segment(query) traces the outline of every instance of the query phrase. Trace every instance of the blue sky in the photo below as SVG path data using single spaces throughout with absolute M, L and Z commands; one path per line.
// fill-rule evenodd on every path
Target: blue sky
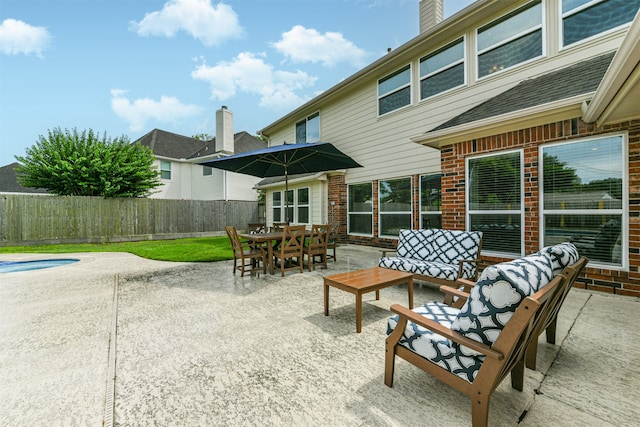
M 418 0 L 211 0 L 1 0 L 0 9 L 0 166 L 10 163 L 54 128 L 86 130 L 90 129 L 113 138 L 125 135 L 133 141 L 155 128 L 190 136 L 201 134 L 215 135 L 215 110 L 225 104 L 234 114 L 234 130 L 252 134 L 385 54 L 388 48 L 395 48 L 418 35 Z M 444 0 L 446 17 L 469 5 L 473 0 Z

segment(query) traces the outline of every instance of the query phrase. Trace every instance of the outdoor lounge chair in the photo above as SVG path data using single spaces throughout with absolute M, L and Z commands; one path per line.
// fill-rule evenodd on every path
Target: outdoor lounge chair
M 233 273 L 235 274 L 236 270 L 241 271 L 241 277 L 243 277 L 246 270 L 253 272 L 260 269 L 260 261 L 262 261 L 262 265 L 263 273 L 266 273 L 266 262 L 267 260 L 266 253 L 262 247 L 253 245 L 247 241 L 242 241 L 239 236 L 235 227 L 227 226 L 225 229 L 231 243 L 233 252 L 234 260 Z
M 460 310 L 438 302 L 433 302 L 412 310 L 394 303 L 390 310 L 398 315 L 389 319 L 385 361 L 385 384 L 391 387 L 393 383 L 395 356 L 399 356 L 470 397 L 472 405 L 472 426 L 487 426 L 491 394 L 510 372 L 512 388 L 522 391 L 524 382 L 525 355 L 531 338 L 539 328 L 548 307 L 558 296 L 567 278 L 564 272 L 553 277 L 550 256 L 540 255 L 487 267 L 469 295 L 469 299 Z
M 303 273 L 304 243 L 306 230 L 304 225 L 297 226 L 285 226 L 284 228 L 282 240 L 278 248 L 274 253 L 274 262 L 279 262 L 279 267 L 283 277 L 286 270 L 299 269 L 300 273 Z
M 309 271 L 312 271 L 316 265 L 323 265 L 326 270 L 327 268 L 327 249 L 330 226 L 328 225 L 320 225 L 314 224 L 312 226 L 311 233 L 304 248 L 304 252 L 307 258 L 307 263 Z

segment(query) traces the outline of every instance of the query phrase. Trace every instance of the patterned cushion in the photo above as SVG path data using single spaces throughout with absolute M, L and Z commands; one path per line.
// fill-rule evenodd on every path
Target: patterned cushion
M 430 262 L 418 260 L 410 258 L 392 257 L 384 257 L 379 260 L 379 266 L 385 268 L 409 272 L 415 274 L 419 274 L 437 278 L 445 279 L 455 281 L 458 274 L 458 266 L 456 265 L 445 264 L 440 262 Z M 464 274 L 470 274 L 468 269 L 464 269 L 463 277 L 474 277 L 472 276 L 467 276 Z
M 540 254 L 545 253 L 551 257 L 554 276 L 558 274 L 566 267 L 577 262 L 580 256 L 576 246 L 569 242 L 565 242 L 553 246 L 549 246 L 542 249 L 537 253 Z
M 452 347 L 450 340 L 427 329 L 421 327 L 409 321 L 401 338 L 399 344 L 468 381 L 472 382 L 485 358 L 484 356 L 466 355 Z M 437 302 L 432 302 L 411 310 L 446 327 L 450 328 L 459 310 Z M 387 333 L 389 334 L 397 327 L 398 315 L 390 318 L 388 322 Z
M 457 331 L 469 338 L 490 346 L 494 343 L 522 300 L 531 295 L 544 286 L 552 279 L 552 267 L 551 258 L 545 254 L 538 253 L 520 259 L 491 266 L 485 268 L 477 284 L 473 287 L 467 300 L 452 324 L 452 330 Z M 472 353 L 470 349 L 464 350 Z

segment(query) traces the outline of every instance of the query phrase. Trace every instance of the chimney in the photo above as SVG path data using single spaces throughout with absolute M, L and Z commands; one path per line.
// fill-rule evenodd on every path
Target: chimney
M 227 106 L 222 106 L 221 109 L 216 111 L 216 134 L 215 151 L 223 151 L 231 153 L 234 153 L 234 140 L 233 117 L 233 113 L 227 109 Z
M 438 24 L 443 20 L 443 4 L 444 0 L 420 0 L 419 5 L 420 34 L 427 32 Z

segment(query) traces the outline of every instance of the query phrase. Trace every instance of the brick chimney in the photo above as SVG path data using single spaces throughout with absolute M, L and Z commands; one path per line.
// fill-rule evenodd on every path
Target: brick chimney
M 443 7 L 444 0 L 420 0 L 419 7 L 420 33 L 425 33 L 440 23 L 443 19 Z
M 215 151 L 223 151 L 231 153 L 234 153 L 234 140 L 233 117 L 233 113 L 227 109 L 227 106 L 223 106 L 218 110 L 216 112 L 216 134 Z

